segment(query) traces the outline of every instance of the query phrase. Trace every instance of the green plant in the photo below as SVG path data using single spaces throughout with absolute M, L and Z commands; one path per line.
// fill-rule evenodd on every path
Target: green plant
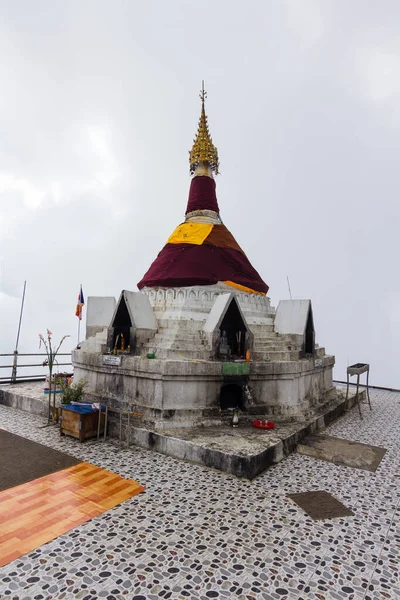
M 42 366 L 47 366 L 49 370 L 49 394 L 48 417 L 48 424 L 52 419 L 55 424 L 57 421 L 56 398 L 56 384 L 53 389 L 53 369 L 57 362 L 56 357 L 63 342 L 69 335 L 63 336 L 59 344 L 55 349 L 52 345 L 52 332 L 47 328 L 47 341 L 43 335 L 44 334 L 39 334 L 40 341 L 39 350 L 43 343 L 47 357 Z M 51 403 L 52 393 L 53 395 L 53 402 L 51 407 Z
M 62 404 L 69 404 L 72 402 L 79 402 L 83 401 L 84 390 L 87 384 L 87 380 L 80 380 L 69 385 L 64 379 L 58 380 L 58 384 L 61 389 L 61 400 L 60 398 Z

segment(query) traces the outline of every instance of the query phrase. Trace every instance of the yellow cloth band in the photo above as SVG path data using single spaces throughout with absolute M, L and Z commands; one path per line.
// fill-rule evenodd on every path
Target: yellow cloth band
M 223 283 L 231 286 L 234 287 L 239 290 L 245 292 L 259 295 L 266 296 L 266 294 L 262 292 L 256 291 L 247 287 L 241 285 L 231 281 L 223 281 Z
M 213 229 L 213 225 L 211 224 L 189 222 L 180 224 L 168 239 L 167 243 L 176 244 L 186 243 L 198 245 L 201 245 Z

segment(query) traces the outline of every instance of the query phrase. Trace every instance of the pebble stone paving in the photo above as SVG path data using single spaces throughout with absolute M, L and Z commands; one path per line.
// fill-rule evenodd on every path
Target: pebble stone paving
M 2 568 L 0 572 L 0 598 L 16 600 L 125 600 L 237 598 L 252 600 L 346 599 L 361 600 L 400 599 L 400 453 L 400 393 L 373 390 L 371 394 L 373 412 L 363 405 L 364 420 L 360 420 L 356 407 L 328 428 L 326 433 L 356 441 L 385 447 L 388 451 L 375 473 L 332 464 L 294 453 L 251 482 L 237 479 L 229 475 L 134 447 L 120 450 L 113 442 L 87 442 L 83 444 L 66 437 L 61 438 L 55 426 L 45 427 L 43 418 L 0 405 L 0 427 L 138 481 L 146 487 L 146 491 Z M 314 522 L 285 495 L 291 493 L 325 489 L 354 511 L 355 516 Z

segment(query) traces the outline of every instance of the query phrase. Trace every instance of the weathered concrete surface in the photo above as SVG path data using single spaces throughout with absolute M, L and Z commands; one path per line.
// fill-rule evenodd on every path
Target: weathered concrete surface
M 346 402 L 344 392 L 338 391 L 337 398 L 328 409 L 322 410 L 306 423 L 277 423 L 275 429 L 263 431 L 253 428 L 246 417 L 241 416 L 238 429 L 234 429 L 228 425 L 216 427 L 173 429 L 161 432 L 139 427 L 132 427 L 130 438 L 136 445 L 178 458 L 227 472 L 241 478 L 252 479 L 264 471 L 273 464 L 279 462 L 295 449 L 298 443 L 304 438 L 324 429 L 328 425 L 355 405 L 356 399 L 355 394 L 350 394 Z M 361 399 L 365 397 L 365 391 L 360 393 Z
M 87 390 L 94 401 L 123 404 L 135 403 L 137 411 L 145 414 L 146 426 L 160 430 L 167 429 L 173 425 L 177 428 L 211 424 L 219 414 L 221 387 L 224 381 L 222 361 L 149 359 L 139 356 L 121 355 L 121 365 L 116 367 L 103 364 L 103 355 L 93 352 L 87 352 L 82 343 L 82 350 L 72 352 L 75 380 L 87 380 Z M 320 406 L 330 406 L 330 392 L 336 393 L 331 380 L 334 357 L 325 355 L 319 359 L 309 358 L 293 361 L 271 362 L 250 362 L 248 384 L 250 395 L 246 408 L 249 413 L 269 419 L 283 421 L 304 421 L 317 411 Z
M 305 438 L 297 447 L 297 451 L 301 454 L 342 465 L 375 472 L 387 450 L 384 448 L 358 443 L 349 440 L 323 435 L 316 435 Z
M 49 398 L 48 394 L 44 394 L 44 381 L 40 382 L 33 382 L 17 384 L 0 385 L 0 404 L 18 409 L 31 414 L 43 416 L 47 418 L 48 414 Z M 59 406 L 59 394 L 56 394 L 56 405 Z

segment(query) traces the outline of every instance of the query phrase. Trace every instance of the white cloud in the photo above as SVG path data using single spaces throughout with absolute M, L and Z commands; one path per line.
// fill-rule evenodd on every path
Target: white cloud
M 391 126 L 400 124 L 400 46 L 396 40 L 389 44 L 381 39 L 379 45 L 365 46 L 365 41 L 354 48 L 354 73 L 361 92 L 378 113 L 383 122 Z
M 96 172 L 95 177 L 94 187 L 102 186 L 107 187 L 111 186 L 121 175 L 121 172 L 111 151 L 108 144 L 105 128 L 89 126 L 88 129 L 88 134 L 90 143 L 95 154 L 98 159 L 99 165 L 95 169 Z
M 326 29 L 327 17 L 324 13 L 328 7 L 326 3 L 322 4 L 321 0 L 303 0 L 300 2 L 297 0 L 283 0 L 283 5 L 285 6 L 289 20 L 289 23 L 292 29 L 301 40 L 302 44 L 305 48 L 312 46 L 320 41 L 324 35 Z
M 21 194 L 24 206 L 31 209 L 36 209 L 44 199 L 46 195 L 46 190 L 36 186 L 29 181 L 23 178 L 20 178 L 12 174 L 6 173 L 0 173 L 0 194 L 16 193 Z

